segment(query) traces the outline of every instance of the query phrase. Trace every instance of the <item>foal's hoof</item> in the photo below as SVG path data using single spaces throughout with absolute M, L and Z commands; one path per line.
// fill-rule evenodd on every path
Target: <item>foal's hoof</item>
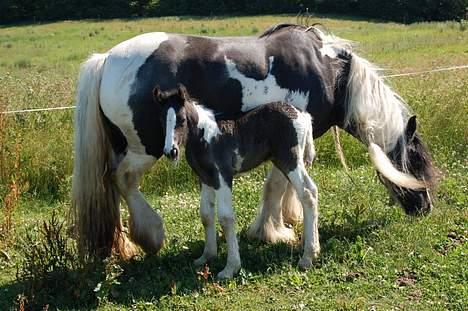
M 232 271 L 226 271 L 226 269 L 223 270 L 217 274 L 217 279 L 222 280 L 226 279 L 230 279 L 234 276 L 234 272 Z
M 240 269 L 240 265 L 237 267 L 225 267 L 222 271 L 217 274 L 217 279 L 221 279 L 219 280 L 226 279 L 231 279 Z
M 318 252 L 316 253 L 315 253 L 310 257 L 308 257 L 302 256 L 298 263 L 299 268 L 304 271 L 312 268 L 314 264 L 314 261 L 318 258 L 319 254 Z
M 298 265 L 300 269 L 304 271 L 309 269 L 312 268 L 313 264 L 313 260 L 310 258 L 308 258 L 302 257 L 299 261 Z

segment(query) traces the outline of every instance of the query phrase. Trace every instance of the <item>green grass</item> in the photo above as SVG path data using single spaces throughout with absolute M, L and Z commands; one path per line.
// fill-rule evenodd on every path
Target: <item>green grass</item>
M 0 128 L 0 225 L 4 224 L 7 204 L 5 199 L 13 180 L 17 181 L 21 195 L 12 216 L 12 231 L 0 230 L 0 275 L 0 309 L 17 309 L 25 299 L 37 310 L 48 304 L 51 309 L 96 308 L 103 310 L 161 309 L 232 310 L 358 310 L 374 308 L 378 310 L 402 309 L 409 310 L 464 310 L 468 302 L 466 259 L 468 231 L 467 199 L 468 187 L 468 126 L 468 70 L 461 70 L 390 79 L 390 83 L 407 101 L 417 115 L 422 135 L 431 150 L 442 177 L 439 189 L 435 195 L 436 207 L 431 216 L 420 218 L 408 217 L 396 206 L 391 203 L 369 164 L 363 147 L 347 135 L 343 138 L 344 150 L 352 170 L 349 176 L 342 171 L 336 158 L 332 142 L 328 134 L 316 141 L 318 158 L 311 173 L 319 188 L 322 256 L 316 266 L 308 272 L 300 272 L 296 267 L 301 249 L 285 245 L 272 245 L 246 240 L 245 231 L 255 215 L 267 166 L 235 179 L 234 194 L 243 269 L 234 280 L 218 283 L 210 275 L 206 281 L 192 266 L 192 260 L 201 254 L 203 246 L 203 229 L 198 217 L 198 185 L 186 163 L 182 161 L 175 169 L 165 159 L 158 163 L 143 181 L 142 189 L 151 204 L 161 212 L 166 223 L 167 243 L 158 257 L 139 257 L 129 262 L 108 261 L 94 269 L 72 269 L 62 266 L 66 274 L 57 269 L 35 280 L 43 289 L 34 289 L 35 297 L 31 296 L 30 284 L 15 276 L 24 261 L 44 240 L 41 236 L 41 222 L 50 219 L 53 210 L 64 220 L 69 204 L 72 164 L 73 111 L 25 114 L 4 117 L 5 125 Z M 294 22 L 296 18 L 288 16 L 262 16 L 258 17 L 206 18 L 166 18 L 156 19 L 67 22 L 0 28 L 0 110 L 70 105 L 74 103 L 75 82 L 80 63 L 92 52 L 101 52 L 126 39 L 143 32 L 164 31 L 219 36 L 230 35 L 254 35 L 281 21 Z M 359 42 L 357 49 L 364 56 L 392 73 L 468 64 L 468 34 L 459 24 L 452 22 L 405 25 L 340 19 L 319 18 L 336 35 Z M 214 275 L 222 268 L 226 258 L 225 243 L 220 242 L 219 256 L 208 266 Z M 36 239 L 32 245 L 25 244 L 28 234 Z

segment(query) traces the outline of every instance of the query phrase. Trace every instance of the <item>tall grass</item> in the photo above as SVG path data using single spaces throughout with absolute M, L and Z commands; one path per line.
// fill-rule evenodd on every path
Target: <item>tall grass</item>
M 8 244 L 12 242 L 13 219 L 13 215 L 19 204 L 21 171 L 20 163 L 21 143 L 17 142 L 12 153 L 7 155 L 6 145 L 7 135 L 6 137 L 7 121 L 4 114 L 1 114 L 4 110 L 2 105 L 0 103 L 0 180 L 2 181 L 0 190 L 2 205 L 2 214 L 0 220 L 0 243 Z

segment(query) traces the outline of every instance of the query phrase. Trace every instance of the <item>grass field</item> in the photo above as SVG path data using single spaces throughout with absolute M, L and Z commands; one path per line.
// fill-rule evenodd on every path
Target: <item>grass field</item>
M 39 310 L 48 305 L 48 309 L 153 310 L 401 310 L 466 310 L 468 303 L 467 241 L 468 237 L 468 69 L 392 79 L 388 82 L 406 99 L 418 117 L 421 133 L 430 148 L 441 174 L 441 182 L 435 197 L 435 209 L 430 216 L 419 218 L 408 217 L 391 202 L 368 162 L 364 148 L 347 135 L 343 139 L 344 150 L 351 168 L 350 175 L 345 174 L 337 161 L 329 134 L 317 140 L 317 160 L 311 173 L 319 188 L 322 256 L 314 268 L 302 273 L 297 267 L 300 251 L 297 246 L 265 244 L 245 239 L 245 231 L 255 214 L 268 164 L 235 180 L 234 193 L 243 268 L 238 276 L 227 282 L 217 282 L 213 277 L 223 266 L 226 256 L 225 244 L 221 243 L 219 257 L 208 266 L 213 275 L 197 272 L 191 262 L 202 253 L 203 231 L 198 216 L 198 184 L 184 161 L 175 168 L 164 160 L 159 162 L 143 181 L 142 188 L 149 201 L 165 217 L 167 244 L 158 257 L 138 257 L 128 262 L 121 262 L 112 257 L 94 268 L 77 265 L 73 242 L 66 236 L 66 226 L 60 230 L 60 222 L 66 219 L 71 181 L 72 157 L 73 111 L 61 111 L 0 116 L 0 310 L 29 308 Z M 128 38 L 143 32 L 164 31 L 219 36 L 223 35 L 257 35 L 271 25 L 280 22 L 295 22 L 295 18 L 288 16 L 262 16 L 201 19 L 185 18 L 66 22 L 35 25 L 0 27 L 0 110 L 73 105 L 76 79 L 80 63 L 92 52 L 101 52 Z M 465 24 L 452 22 L 405 25 L 373 22 L 344 18 L 318 18 L 313 22 L 320 22 L 337 35 L 360 42 L 357 48 L 360 54 L 393 73 L 414 71 L 468 64 L 468 31 Z

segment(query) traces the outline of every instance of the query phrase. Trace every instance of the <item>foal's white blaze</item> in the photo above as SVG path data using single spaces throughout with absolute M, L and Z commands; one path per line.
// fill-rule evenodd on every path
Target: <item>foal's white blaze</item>
M 133 123 L 133 114 L 128 104 L 129 98 L 134 91 L 134 85 L 137 73 L 139 69 L 145 62 L 150 55 L 159 48 L 160 44 L 168 39 L 167 33 L 155 32 L 140 35 L 123 42 L 111 49 L 108 54 L 104 67 L 100 90 L 100 105 L 107 118 L 120 128 L 127 140 L 128 144 L 128 149 L 140 154 L 146 154 L 145 149 L 141 142 Z
M 194 104 L 197 111 L 198 116 L 198 120 L 197 127 L 204 130 L 203 138 L 206 142 L 210 143 L 212 139 L 221 133 L 216 122 L 215 117 L 212 111 L 201 106 Z
M 174 144 L 174 134 L 176 123 L 176 115 L 175 111 L 172 107 L 170 108 L 169 108 L 167 112 L 166 123 L 166 132 L 164 150 L 163 150 L 165 154 L 167 154 L 171 151 L 172 147 Z
M 263 104 L 276 101 L 284 101 L 293 105 L 299 109 L 304 111 L 307 106 L 309 97 L 309 92 L 293 91 L 285 88 L 281 88 L 278 84 L 275 77 L 271 73 L 274 58 L 273 56 L 269 57 L 269 70 L 268 74 L 264 80 L 257 80 L 245 76 L 237 69 L 236 64 L 225 56 L 226 67 L 228 71 L 229 77 L 238 80 L 242 86 L 242 106 L 241 110 L 245 112 Z

